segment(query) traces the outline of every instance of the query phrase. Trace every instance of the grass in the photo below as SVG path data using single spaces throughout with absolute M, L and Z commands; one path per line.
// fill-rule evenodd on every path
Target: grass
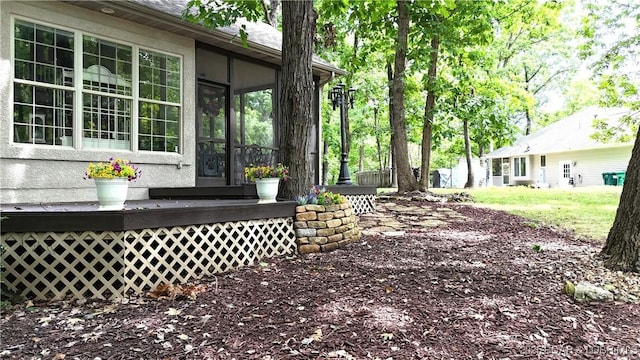
M 579 235 L 604 242 L 613 223 L 617 209 L 622 188 L 609 186 L 596 187 L 574 188 L 565 190 L 555 189 L 535 189 L 524 187 L 496 187 L 473 189 L 429 189 L 436 193 L 467 192 L 473 196 L 477 205 L 505 211 L 525 217 L 537 223 L 548 224 L 574 230 Z

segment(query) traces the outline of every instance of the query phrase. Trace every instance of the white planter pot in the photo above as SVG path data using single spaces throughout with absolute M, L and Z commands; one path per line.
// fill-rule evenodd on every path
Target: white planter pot
M 280 178 L 265 178 L 261 179 L 255 179 L 257 193 L 259 198 L 258 204 L 269 203 L 275 203 L 278 191 L 279 182 Z
M 101 179 L 94 179 L 99 203 L 99 210 L 121 210 L 124 208 L 124 204 L 126 200 L 128 188 L 128 177 L 121 177 L 123 178 Z

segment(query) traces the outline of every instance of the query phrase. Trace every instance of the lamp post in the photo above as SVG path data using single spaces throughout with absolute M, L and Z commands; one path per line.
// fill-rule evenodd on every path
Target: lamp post
M 351 88 L 345 91 L 345 85 L 340 82 L 329 91 L 328 98 L 332 103 L 333 111 L 338 107 L 340 108 L 340 112 L 341 148 L 341 163 L 338 181 L 335 183 L 338 185 L 351 185 L 352 183 L 350 177 L 348 166 L 348 155 L 346 151 L 347 136 L 346 129 L 346 106 L 350 106 L 353 110 L 355 99 L 354 97 L 355 93 L 355 89 Z

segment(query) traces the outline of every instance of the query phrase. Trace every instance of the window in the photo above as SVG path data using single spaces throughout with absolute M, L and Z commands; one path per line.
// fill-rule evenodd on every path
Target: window
M 138 150 L 166 152 L 179 152 L 181 108 L 181 57 L 174 56 L 77 32 L 72 32 L 16 19 L 14 29 L 14 95 L 13 118 L 14 142 L 64 146 L 73 146 L 74 128 L 79 127 L 82 138 L 81 143 L 83 148 L 101 148 L 132 149 L 132 140 L 137 129 Z M 81 92 L 78 105 L 75 102 L 77 92 Z M 75 124 L 76 115 L 80 122 Z
M 527 176 L 526 167 L 526 157 L 516 157 L 518 158 L 514 158 L 514 176 L 519 177 L 523 177 Z
M 132 48 L 127 46 L 89 36 L 83 36 L 83 147 L 92 148 L 108 148 L 131 149 L 131 120 L 132 90 L 131 82 L 132 72 L 131 56 Z
M 139 52 L 139 87 L 140 91 L 139 112 L 139 148 L 143 150 L 173 152 L 178 152 L 179 127 L 181 94 L 180 89 L 181 80 L 180 73 L 180 59 L 176 57 L 142 49 Z
M 540 167 L 546 167 L 546 155 L 541 155 L 540 158 Z
M 13 142 L 52 145 L 70 145 L 61 141 L 67 136 L 72 137 L 74 97 L 73 79 L 74 59 L 73 53 L 75 36 L 71 32 L 17 20 L 14 26 L 14 74 Z

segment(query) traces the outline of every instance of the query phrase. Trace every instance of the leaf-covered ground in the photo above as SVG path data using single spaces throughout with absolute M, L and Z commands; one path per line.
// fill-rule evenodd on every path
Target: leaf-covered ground
M 378 212 L 359 218 L 364 235 L 361 241 L 330 253 L 274 259 L 199 282 L 206 290 L 194 299 L 157 300 L 145 296 L 122 302 L 58 302 L 16 307 L 1 314 L 0 357 L 19 359 L 472 359 L 635 359 L 640 357 L 640 306 L 635 300 L 640 288 L 639 276 L 605 271 L 594 257 L 600 245 L 577 239 L 567 232 L 557 231 L 508 214 L 469 205 L 396 201 L 378 203 Z M 561 291 L 565 280 L 590 282 L 611 287 L 621 301 L 579 304 Z

